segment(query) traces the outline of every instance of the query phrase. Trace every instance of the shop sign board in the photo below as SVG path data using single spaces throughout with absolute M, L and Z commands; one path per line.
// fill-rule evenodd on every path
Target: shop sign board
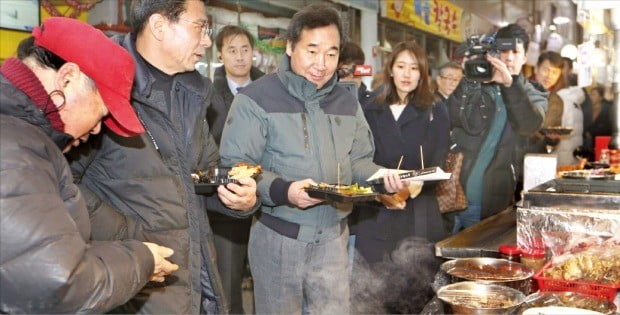
M 578 55 L 577 59 L 578 69 L 578 86 L 583 87 L 591 85 L 593 81 L 592 66 L 592 60 L 593 54 L 595 47 L 593 41 L 589 41 L 578 45 Z
M 383 16 L 412 26 L 418 29 L 455 41 L 459 42 L 463 41 L 463 32 L 462 19 L 463 9 L 445 0 L 386 0 L 381 2 L 383 6 L 382 11 Z
M 379 1 L 377 0 L 334 0 L 334 2 L 338 2 L 344 5 L 345 5 L 362 10 L 367 10 L 375 12 L 379 12 Z

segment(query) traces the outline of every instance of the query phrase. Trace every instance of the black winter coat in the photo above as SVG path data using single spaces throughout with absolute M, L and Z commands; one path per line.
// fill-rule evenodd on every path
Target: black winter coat
M 213 86 L 214 94 L 213 101 L 207 110 L 207 121 L 210 127 L 210 131 L 218 145 L 219 145 L 227 116 L 234 97 L 233 93 L 230 90 L 226 76 L 224 65 L 215 69 L 214 74 Z M 236 222 L 242 224 L 241 221 L 229 216 L 223 215 L 219 213 L 210 211 L 208 214 L 212 225 L 216 222 Z M 265 74 L 257 68 L 252 65 L 250 73 L 250 77 L 253 82 L 257 80 Z M 251 224 L 252 217 L 250 217 L 245 220 L 245 226 Z M 241 237 L 245 239 L 245 236 Z
M 234 98 L 233 94 L 230 90 L 226 76 L 224 66 L 215 69 L 213 82 L 214 92 L 214 100 L 208 109 L 207 114 L 207 120 L 209 124 L 211 132 L 216 142 L 219 144 L 226 119 L 231 105 Z M 250 77 L 252 81 L 255 81 L 264 75 L 258 68 L 251 66 Z
M 106 130 L 93 141 L 91 146 L 83 148 L 74 154 L 71 166 L 77 181 L 85 194 L 94 228 L 93 236 L 103 239 L 115 239 L 125 237 L 154 242 L 171 248 L 175 251 L 170 260 L 179 265 L 179 270 L 162 285 L 158 284 L 150 285 L 117 312 L 196 314 L 200 312 L 201 306 L 209 313 L 227 313 L 228 306 L 222 294 L 221 283 L 217 272 L 212 235 L 206 215 L 207 208 L 233 216 L 244 217 L 253 213 L 229 210 L 223 206 L 216 195 L 208 197 L 195 194 L 190 174 L 194 171 L 219 163 L 218 147 L 208 133 L 209 128 L 205 118 L 212 91 L 211 82 L 195 71 L 177 74 L 173 79 L 170 109 L 163 95 L 151 89 L 154 78 L 149 74 L 148 67 L 136 51 L 134 34 L 115 38 L 133 57 L 136 64 L 136 74 L 130 101 L 148 132 L 138 137 L 121 138 Z
M 411 104 L 407 105 L 398 120 L 396 121 L 388 105 L 371 102 L 363 106 L 364 113 L 373 134 L 375 148 L 374 163 L 390 168 L 397 168 L 401 156 L 403 156 L 401 169 L 422 169 L 419 146 L 423 145 L 424 167 L 442 166 L 449 146 L 449 122 L 447 108 L 442 101 L 427 109 L 418 109 Z M 435 183 L 426 182 L 422 191 L 416 198 L 408 200 L 405 210 L 389 210 L 379 203 L 370 203 L 357 206 L 350 218 L 352 234 L 356 234 L 355 247 L 369 263 L 381 261 L 385 255 L 389 255 L 403 239 L 413 236 L 421 237 L 433 243 L 444 238 L 446 234 L 435 196 Z
M 547 108 L 547 93 L 538 90 L 521 75 L 513 76 L 513 84 L 509 87 L 499 86 L 495 84 L 484 84 L 480 85 L 464 79 L 447 101 L 452 131 L 452 136 L 458 150 L 463 152 L 464 156 L 460 181 L 465 189 L 468 178 L 483 143 L 488 135 L 489 128 L 497 108 L 492 95 L 499 92 L 506 106 L 507 114 L 507 120 L 491 160 L 483 175 L 483 183 L 481 220 L 501 211 L 513 204 L 517 178 L 521 174 L 520 170 L 524 156 L 523 137 L 532 136 L 542 126 Z
M 52 139 L 56 139 L 64 146 L 69 135 L 54 130 L 43 114 L 24 93 L 12 85 L 4 76 L 0 75 L 0 171 L 2 175 L 0 183 L 0 313 L 65 313 L 88 312 L 101 313 L 125 302 L 144 286 L 153 270 L 153 258 L 148 248 L 138 241 L 98 242 L 89 242 L 91 229 L 87 209 L 82 195 L 73 181 L 66 159 Z

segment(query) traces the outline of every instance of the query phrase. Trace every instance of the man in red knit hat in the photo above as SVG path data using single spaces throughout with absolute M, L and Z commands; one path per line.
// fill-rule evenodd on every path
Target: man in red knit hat
M 90 25 L 69 18 L 50 18 L 33 30 L 33 36 L 23 41 L 18 48 L 19 59 L 11 58 L 6 60 L 0 69 L 0 171 L 2 175 L 0 188 L 0 313 L 50 313 L 105 312 L 131 298 L 150 280 L 163 282 L 164 276 L 179 268 L 165 259 L 174 253 L 170 248 L 132 240 L 108 242 L 90 242 L 91 228 L 85 201 L 73 179 L 67 162 L 61 150 L 66 151 L 100 131 L 102 118 L 108 128 L 123 137 L 139 135 L 144 130 L 128 101 L 134 74 L 134 62 L 128 53 Z

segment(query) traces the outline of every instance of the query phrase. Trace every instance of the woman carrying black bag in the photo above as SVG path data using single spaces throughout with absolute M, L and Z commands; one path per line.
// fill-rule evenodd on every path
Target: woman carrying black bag
M 384 77 L 391 79 L 378 89 L 370 103 L 363 105 L 365 116 L 373 133 L 375 146 L 374 162 L 388 168 L 397 169 L 402 158 L 400 169 L 414 170 L 434 166 L 443 166 L 449 143 L 449 123 L 447 109 L 442 102 L 437 102 L 429 87 L 428 66 L 427 58 L 422 48 L 412 42 L 402 42 L 396 46 L 384 69 Z M 370 203 L 359 206 L 352 221 L 352 228 L 356 234 L 355 246 L 363 258 L 370 263 L 378 262 L 391 253 L 404 238 L 416 236 L 432 242 L 442 240 L 447 234 L 444 228 L 435 196 L 435 184 L 427 181 L 417 196 L 415 190 L 419 191 L 421 183 L 415 183 L 410 187 L 413 195 L 401 205 L 404 209 L 390 209 L 381 203 Z

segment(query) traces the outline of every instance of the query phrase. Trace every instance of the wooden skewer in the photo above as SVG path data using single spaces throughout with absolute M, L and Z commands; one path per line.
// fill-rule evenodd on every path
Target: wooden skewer
M 423 148 L 422 145 L 419 146 L 420 152 L 421 166 L 423 170 L 425 168 L 424 165 Z
M 337 167 L 337 187 L 340 188 L 340 165 L 338 162 Z
M 405 156 L 401 155 L 400 159 L 397 166 L 397 170 L 399 170 L 402 162 L 403 161 L 403 157 Z

